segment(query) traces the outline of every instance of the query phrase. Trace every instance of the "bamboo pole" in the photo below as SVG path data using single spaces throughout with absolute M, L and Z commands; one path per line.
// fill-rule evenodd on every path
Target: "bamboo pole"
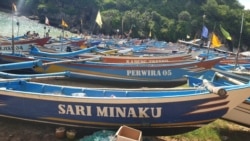
M 226 79 L 226 80 L 238 85 L 242 85 L 245 84 L 240 81 L 230 77 L 228 77 L 220 73 L 216 72 L 215 74 L 216 76 L 221 78 Z

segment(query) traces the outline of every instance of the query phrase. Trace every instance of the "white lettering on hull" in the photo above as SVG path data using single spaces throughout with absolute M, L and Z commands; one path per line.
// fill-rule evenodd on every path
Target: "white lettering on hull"
M 172 74 L 172 70 L 127 70 L 127 76 L 171 76 Z
M 154 59 L 150 60 L 144 60 L 140 59 L 142 60 L 126 60 L 126 63 L 137 63 L 135 64 L 142 63 L 165 63 L 170 61 L 166 59 L 165 60 L 163 59 L 164 60 L 161 59 L 157 60 L 159 59 L 152 60 Z
M 0 51 L 12 51 L 12 47 L 10 46 L 0 46 Z M 23 46 L 14 46 L 14 50 L 17 51 L 23 51 L 24 50 Z
M 86 116 L 90 117 L 93 116 L 97 117 L 124 118 L 160 118 L 162 115 L 162 107 L 109 107 L 105 106 L 105 107 L 98 106 L 94 107 L 97 109 L 95 110 L 94 111 L 92 106 L 75 105 L 71 105 L 59 104 L 58 107 L 58 113 L 62 115 L 75 115 Z M 96 111 L 96 113 L 93 112 Z
M 91 106 L 73 105 L 75 106 L 71 105 L 68 105 L 60 104 L 58 106 L 58 111 L 59 109 L 58 113 L 61 114 L 76 115 L 88 116 L 92 116 L 91 111 Z

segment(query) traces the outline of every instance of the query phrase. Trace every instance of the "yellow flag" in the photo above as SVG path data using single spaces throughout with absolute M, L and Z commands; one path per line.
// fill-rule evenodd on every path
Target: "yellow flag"
M 216 33 L 212 33 L 212 47 L 217 48 L 215 47 L 220 47 L 221 45 L 221 43 L 219 39 L 215 34 Z
M 100 11 L 98 11 L 96 18 L 96 20 L 95 20 L 97 24 L 98 24 L 101 29 L 102 27 L 102 21 Z
M 68 27 L 68 25 L 62 18 L 62 23 L 60 24 L 64 27 Z
M 151 31 L 150 29 L 149 36 L 150 38 L 152 35 Z
M 17 10 L 17 8 L 15 4 L 13 2 L 12 5 L 12 9 L 15 13 Z

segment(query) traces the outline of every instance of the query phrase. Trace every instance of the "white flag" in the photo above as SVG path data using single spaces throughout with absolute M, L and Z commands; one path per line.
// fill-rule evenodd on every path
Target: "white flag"
M 101 29 L 102 27 L 102 21 L 100 11 L 98 11 L 96 18 L 96 22 L 100 27 Z
M 48 25 L 49 25 L 49 20 L 46 16 L 45 18 L 45 24 Z
M 15 4 L 13 2 L 12 5 L 12 10 L 15 12 L 17 12 L 17 8 Z

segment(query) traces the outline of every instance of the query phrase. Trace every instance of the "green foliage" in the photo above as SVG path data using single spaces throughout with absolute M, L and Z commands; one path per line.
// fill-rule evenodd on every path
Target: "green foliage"
M 116 31 L 116 29 L 120 29 L 121 26 L 120 21 L 121 21 L 120 18 L 121 17 L 119 11 L 115 9 L 109 9 L 111 10 L 104 11 L 100 14 L 102 14 L 102 19 L 104 24 L 103 27 L 103 33 L 110 35 L 115 33 Z
M 55 8 L 53 7 L 55 7 L 54 3 L 48 3 L 46 7 L 47 9 L 47 13 L 51 13 L 56 14 L 54 13 L 59 13 L 59 9 Z
M 47 8 L 47 5 L 45 4 L 39 4 L 38 6 L 38 10 L 45 9 Z
M 66 6 L 68 7 L 63 9 L 64 13 L 68 14 L 69 15 L 76 15 L 78 11 L 78 10 L 75 9 L 74 6 L 70 5 L 71 6 Z
M 34 0 L 26 0 L 24 5 L 28 7 L 32 6 L 34 4 Z
M 246 129 L 246 127 L 240 126 L 236 124 L 219 119 L 209 124 L 191 132 L 186 133 L 179 135 L 171 136 L 167 136 L 167 140 L 189 141 L 221 141 L 225 140 L 230 141 L 240 141 L 245 140 L 249 138 L 249 132 L 247 131 L 244 132 L 243 129 Z M 160 137 L 164 139 L 166 138 L 162 137 Z
M 237 44 L 239 39 L 239 33 L 241 22 L 241 16 L 243 11 L 245 12 L 244 31 L 243 29 L 242 43 L 246 45 L 250 46 L 249 40 L 250 36 L 250 26 L 249 11 L 244 11 L 242 4 L 241 6 L 237 0 L 208 0 L 204 1 L 198 0 L 59 0 L 23 0 L 26 11 L 28 9 L 34 13 L 38 13 L 41 15 L 52 13 L 59 13 L 68 15 L 68 17 L 78 17 L 84 21 L 83 26 L 84 27 L 91 30 L 97 30 L 96 28 L 92 28 L 95 21 L 97 11 L 100 10 L 102 14 L 103 22 L 103 28 L 97 31 L 106 34 L 116 34 L 116 30 L 120 28 L 121 34 L 129 31 L 133 25 L 132 37 L 147 38 L 149 31 L 151 30 L 154 37 L 160 40 L 170 41 L 174 42 L 189 35 L 193 37 L 199 38 L 203 23 L 207 26 L 210 32 L 214 31 L 220 34 L 218 27 L 220 23 L 232 35 L 234 44 Z M 0 1 L 0 5 L 5 5 L 12 2 L 11 0 L 6 0 L 7 2 Z M 203 15 L 207 15 L 205 19 L 202 18 Z M 38 12 L 33 12 L 35 8 Z M 78 22 L 74 24 L 79 24 L 79 19 Z

